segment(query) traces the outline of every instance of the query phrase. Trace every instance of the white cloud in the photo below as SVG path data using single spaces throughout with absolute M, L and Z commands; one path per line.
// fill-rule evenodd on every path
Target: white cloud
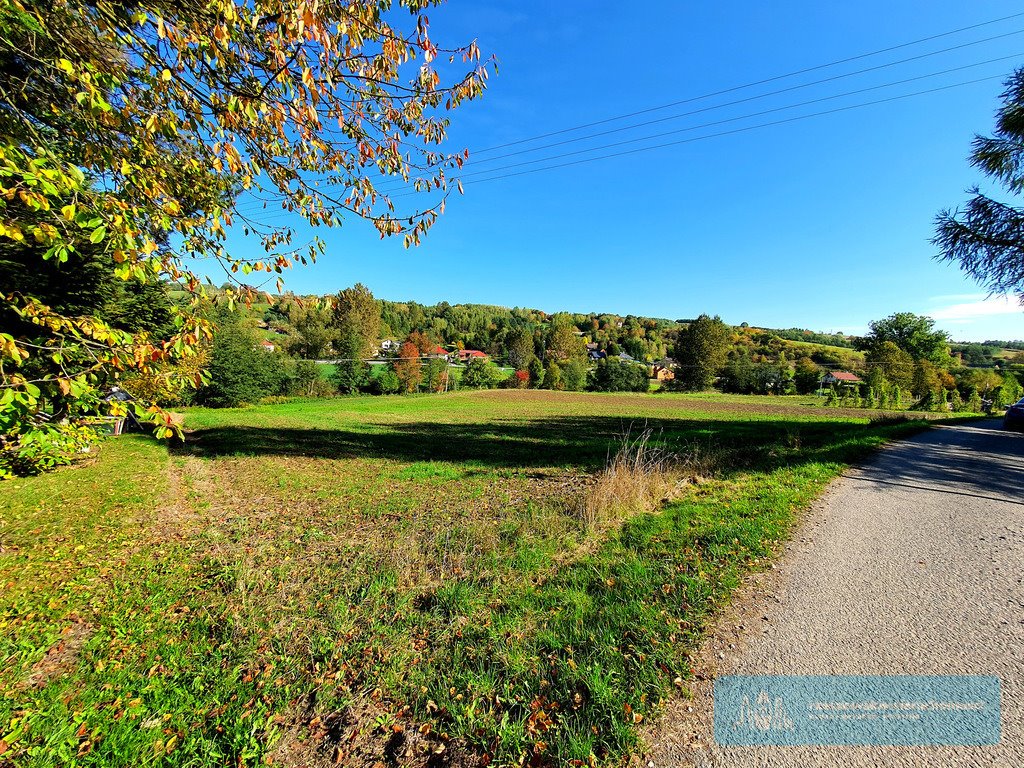
M 1024 308 L 1015 297 L 1003 295 L 977 299 L 970 301 L 955 303 L 933 309 L 925 314 L 936 320 L 946 320 L 969 321 L 977 318 L 1001 315 L 1020 315 L 1024 312 Z
M 987 293 L 975 292 L 976 293 L 947 294 L 932 296 L 927 300 L 934 305 L 941 305 L 950 302 L 967 302 L 985 299 L 988 295 Z

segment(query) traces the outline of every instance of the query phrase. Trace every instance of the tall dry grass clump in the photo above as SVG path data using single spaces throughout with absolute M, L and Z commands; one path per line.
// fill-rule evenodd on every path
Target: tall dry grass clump
M 615 453 L 610 455 L 606 467 L 597 474 L 578 502 L 577 516 L 586 529 L 598 529 L 621 522 L 634 515 L 654 511 L 679 496 L 684 487 L 714 475 L 727 460 L 726 451 L 718 446 L 691 444 L 681 453 L 672 452 L 657 443 L 654 429 L 646 428 L 635 437 L 630 430 L 624 434 Z
M 638 513 L 654 511 L 677 492 L 678 488 L 687 479 L 677 456 L 653 442 L 654 431 L 646 429 L 635 437 L 627 431 L 614 454 L 610 454 L 606 467 L 597 474 L 578 502 L 577 516 L 586 529 L 600 528 L 623 520 Z

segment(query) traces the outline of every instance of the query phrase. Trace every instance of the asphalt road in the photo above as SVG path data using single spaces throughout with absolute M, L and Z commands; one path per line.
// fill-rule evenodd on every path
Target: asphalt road
M 849 472 L 836 483 L 800 529 L 775 570 L 754 578 L 729 609 L 695 662 L 701 681 L 693 691 L 693 699 L 673 701 L 661 725 L 646 736 L 651 747 L 645 762 L 660 766 L 1024 766 L 1024 434 L 1004 433 L 996 420 L 936 428 L 883 450 L 871 463 Z M 711 714 L 713 678 L 721 674 L 826 675 L 996 675 L 1002 683 L 1002 741 L 994 747 L 722 747 L 714 742 Z

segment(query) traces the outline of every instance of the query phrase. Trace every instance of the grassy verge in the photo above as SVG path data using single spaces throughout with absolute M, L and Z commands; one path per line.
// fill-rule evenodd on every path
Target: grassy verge
M 661 700 L 690 673 L 685 663 L 706 619 L 747 570 L 763 563 L 803 509 L 841 469 L 891 438 L 921 428 L 917 423 L 868 422 L 863 413 L 815 409 L 780 399 L 491 392 L 438 397 L 351 399 L 188 414 L 191 441 L 171 452 L 137 437 L 108 441 L 90 465 L 6 484 L 0 507 L 0 556 L 6 588 L 0 596 L 0 766 L 228 765 L 345 763 L 574 764 L 615 761 L 636 746 L 636 723 L 657 713 Z M 696 459 L 716 456 L 663 507 L 600 527 L 579 514 L 579 501 L 601 484 L 599 472 L 630 425 L 644 425 L 658 449 Z

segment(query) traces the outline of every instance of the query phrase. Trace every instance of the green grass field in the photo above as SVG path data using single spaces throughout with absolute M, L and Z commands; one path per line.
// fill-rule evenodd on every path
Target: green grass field
M 229 410 L 192 410 L 186 414 L 187 442 L 169 449 L 140 436 L 109 439 L 78 467 L 4 484 L 0 510 L 0 766 L 255 765 L 383 764 L 411 765 L 614 764 L 637 748 L 638 728 L 690 675 L 687 659 L 707 619 L 747 570 L 763 565 L 799 514 L 846 464 L 921 424 L 874 413 L 821 408 L 815 398 L 576 394 L 509 390 L 412 397 L 344 398 Z M 608 476 L 600 473 L 626 436 L 647 431 L 658 450 L 676 455 L 672 487 L 656 509 L 621 509 L 595 519 L 582 513 Z
M 857 362 L 863 364 L 865 359 L 865 352 L 850 348 L 819 344 L 812 342 L 797 340 L 785 340 L 786 344 L 808 352 L 819 350 L 832 353 Z

